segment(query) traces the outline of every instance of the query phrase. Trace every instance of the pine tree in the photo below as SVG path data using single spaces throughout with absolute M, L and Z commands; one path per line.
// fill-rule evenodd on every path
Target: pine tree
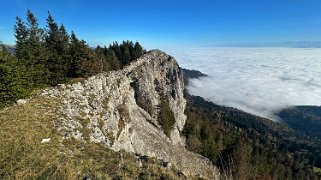
M 106 59 L 105 49 L 106 50 L 107 48 L 106 47 L 102 48 L 102 47 L 98 45 L 95 50 L 96 57 L 101 61 L 103 62 L 103 71 L 107 71 L 111 70 L 111 69 L 110 65 Z
M 127 41 L 129 40 L 125 41 L 125 42 L 129 49 L 130 55 L 130 62 L 136 59 L 133 58 L 134 52 L 135 54 L 134 49 L 134 43 L 131 41 Z
M 52 85 L 55 85 L 59 83 L 63 83 L 65 81 L 68 68 L 69 64 L 68 49 L 69 37 L 66 31 L 64 26 L 62 24 L 59 28 L 58 25 L 54 20 L 49 12 L 48 11 L 47 26 L 47 32 L 45 40 L 45 44 L 48 54 L 47 67 L 49 68 L 50 74 L 50 82 L 48 82 Z
M 47 64 L 47 59 L 48 55 L 43 45 L 44 41 L 44 31 L 41 27 L 40 29 L 37 19 L 34 15 L 29 9 L 27 12 L 27 27 L 28 37 L 26 43 L 26 51 L 27 53 L 25 57 L 26 64 L 28 68 L 32 75 L 32 81 L 35 86 L 46 86 L 48 83 L 48 81 L 50 74 L 46 64 Z
M 70 68 L 68 74 L 72 77 L 86 77 L 102 72 L 103 63 L 102 62 L 83 40 L 79 40 L 74 33 L 75 32 L 72 32 L 71 37 L 70 51 L 71 59 L 72 59 Z
M 26 64 L 26 59 L 28 52 L 27 46 L 28 36 L 28 32 L 27 28 L 25 24 L 20 17 L 16 17 L 16 23 L 14 27 L 15 36 L 16 40 L 16 46 L 15 50 L 16 56 L 19 60 L 24 61 Z
M 29 9 L 27 12 L 27 23 L 23 22 L 18 16 L 16 19 L 16 24 L 14 30 L 15 30 L 16 44 L 16 55 L 19 61 L 23 63 L 28 69 L 30 73 L 32 78 L 29 80 L 36 86 L 41 86 L 47 84 L 47 80 L 49 74 L 45 64 L 47 59 L 45 50 L 43 46 L 43 37 L 44 33 L 43 29 L 39 28 L 39 26 L 36 18 Z
M 104 54 L 104 49 L 100 46 L 98 45 L 95 49 L 95 53 L 100 56 L 103 56 Z
M 29 9 L 27 12 L 27 18 L 28 36 L 27 45 L 29 49 L 27 50 L 31 53 L 29 53 L 30 56 L 28 60 L 33 64 L 42 64 L 46 61 L 45 56 L 44 49 L 42 45 L 43 44 L 44 36 L 44 30 L 40 28 L 36 17 L 34 15 Z
M 64 74 L 67 75 L 68 68 L 70 67 L 71 63 L 71 58 L 69 52 L 70 41 L 70 37 L 66 30 L 64 25 L 62 23 L 59 28 L 59 35 L 60 45 L 59 51 L 58 51 L 60 55 L 63 59 L 63 64 L 65 68 L 64 69 Z
M 113 50 L 109 49 L 106 48 L 104 51 L 105 56 L 105 60 L 106 60 L 110 67 L 110 70 L 119 70 L 121 66 L 119 61 L 117 57 L 115 52 Z
M 19 62 L 13 55 L 8 52 L 5 46 L 2 46 L 0 52 L 0 108 L 10 104 L 21 98 L 28 96 L 30 92 L 31 86 L 30 82 L 28 78 L 29 77 L 28 72 L 25 67 L 25 66 L 20 63 Z
M 108 49 L 110 49 L 114 52 L 117 57 L 118 60 L 121 64 L 122 59 L 121 61 L 122 57 L 122 54 L 120 46 L 118 43 L 119 42 L 113 42 L 112 46 L 111 44 Z
M 139 58 L 143 55 L 144 51 L 143 47 L 137 42 L 136 42 L 134 46 L 134 52 L 133 59 L 135 60 Z
M 123 41 L 123 44 L 121 46 L 121 51 L 122 55 L 121 60 L 122 64 L 125 65 L 131 62 L 130 46 L 131 45 L 127 42 Z
M 115 42 L 111 45 L 110 45 L 108 49 L 113 51 L 115 54 L 121 66 L 122 67 L 128 64 L 132 61 L 137 59 L 142 56 L 145 51 L 139 43 L 137 41 L 135 44 L 131 41 L 123 41 L 120 45 L 116 42 Z

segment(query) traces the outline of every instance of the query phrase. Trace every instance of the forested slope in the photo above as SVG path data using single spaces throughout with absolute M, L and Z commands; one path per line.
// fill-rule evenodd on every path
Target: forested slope
M 286 124 L 300 133 L 301 133 L 307 136 L 314 136 L 320 138 L 321 138 L 321 107 L 319 106 L 297 106 L 285 109 L 284 109 L 277 114 L 282 120 L 282 122 Z
M 282 124 L 278 123 L 232 108 L 217 105 L 206 101 L 200 97 L 192 96 L 186 93 L 187 104 L 186 113 L 188 117 L 185 127 L 184 133 L 187 139 L 187 148 L 192 151 L 197 152 L 211 159 L 223 172 L 227 176 L 232 176 L 236 179 L 250 179 L 255 178 L 262 179 L 266 178 L 271 179 L 275 178 L 280 179 L 320 179 L 321 175 L 316 167 L 321 167 L 321 140 L 298 134 L 292 129 Z

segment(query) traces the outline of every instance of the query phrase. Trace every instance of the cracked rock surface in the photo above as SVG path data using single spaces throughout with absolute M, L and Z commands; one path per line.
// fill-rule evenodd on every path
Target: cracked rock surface
M 56 117 L 55 126 L 64 138 L 75 138 L 80 140 L 89 141 L 102 144 L 115 151 L 123 150 L 134 153 L 158 158 L 171 163 L 178 169 L 187 175 L 198 175 L 212 179 L 219 179 L 219 174 L 216 168 L 211 164 L 209 160 L 201 156 L 186 150 L 184 146 L 184 139 L 180 134 L 183 129 L 186 120 L 186 116 L 184 113 L 186 102 L 183 95 L 184 85 L 182 72 L 174 58 L 158 50 L 153 50 L 124 68 L 118 71 L 113 71 L 96 75 L 77 83 L 66 85 L 62 84 L 57 87 L 45 90 L 40 95 L 59 99 L 60 104 L 56 111 Z M 157 120 L 161 97 L 165 97 L 175 117 L 175 123 L 168 138 L 163 131 Z

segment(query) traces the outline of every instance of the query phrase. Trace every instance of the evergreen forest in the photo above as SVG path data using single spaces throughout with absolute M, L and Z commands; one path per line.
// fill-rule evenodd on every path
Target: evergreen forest
M 105 71 L 118 70 L 143 55 L 146 52 L 138 42 L 124 41 L 121 43 L 115 42 L 108 46 L 92 48 L 83 40 L 78 38 L 73 31 L 69 34 L 64 25 L 57 23 L 49 12 L 46 21 L 46 27 L 40 27 L 38 20 L 32 12 L 28 10 L 25 21 L 19 17 L 16 18 L 16 22 L 14 28 L 14 32 L 16 40 L 16 44 L 14 49 L 14 53 L 10 52 L 6 46 L 2 44 L 0 52 L 0 107 L 5 107 L 15 102 L 16 100 L 30 96 L 35 90 L 50 86 L 66 83 L 75 78 L 85 78 Z

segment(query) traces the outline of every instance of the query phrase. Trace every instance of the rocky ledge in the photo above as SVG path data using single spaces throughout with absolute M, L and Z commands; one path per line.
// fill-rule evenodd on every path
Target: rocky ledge
M 121 70 L 100 74 L 78 82 L 73 84 L 63 85 L 42 91 L 41 96 L 54 98 L 60 103 L 56 110 L 54 126 L 64 138 L 75 138 L 82 141 L 89 141 L 102 144 L 115 151 L 123 150 L 134 153 L 147 156 L 155 157 L 164 161 L 169 162 L 188 176 L 193 176 L 198 175 L 212 179 L 219 179 L 219 174 L 217 170 L 208 159 L 188 151 L 184 148 L 184 139 L 180 134 L 183 129 L 185 123 L 186 117 L 184 113 L 186 102 L 183 95 L 184 85 L 182 71 L 174 58 L 158 50 L 153 50 Z M 174 115 L 176 121 L 169 134 L 166 135 L 158 121 L 161 99 L 165 99 Z

